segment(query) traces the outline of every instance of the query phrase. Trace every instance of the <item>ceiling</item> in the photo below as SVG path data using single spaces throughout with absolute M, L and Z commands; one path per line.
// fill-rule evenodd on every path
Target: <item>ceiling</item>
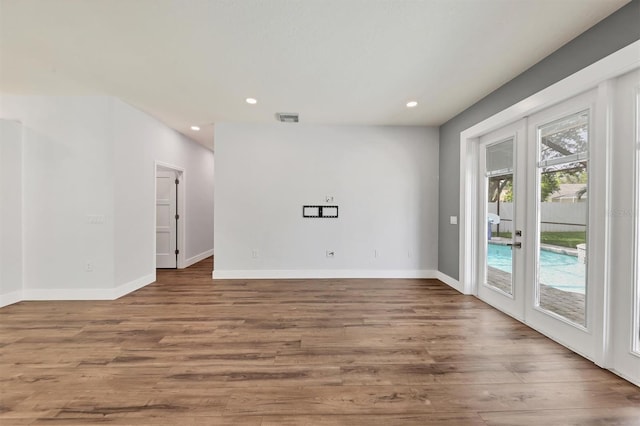
M 531 66 L 625 4 L 629 0 L 267 0 L 0 0 L 0 92 L 18 94 L 113 95 L 151 114 L 169 126 L 212 148 L 214 122 L 275 122 L 275 112 L 298 112 L 303 123 L 401 125 L 440 125 Z M 247 96 L 258 99 L 256 106 L 245 103 Z M 419 101 L 417 108 L 406 108 L 407 101 Z M 201 132 L 191 131 L 190 125 L 200 125 Z

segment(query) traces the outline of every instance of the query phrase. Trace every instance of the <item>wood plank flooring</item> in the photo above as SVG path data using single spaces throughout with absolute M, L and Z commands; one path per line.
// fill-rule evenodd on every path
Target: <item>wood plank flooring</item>
M 184 271 L 159 271 L 157 282 L 114 302 L 24 302 L 0 309 L 0 425 L 7 425 L 370 425 L 640 425 L 640 389 L 598 367 L 471 296 L 463 296 L 436 280 L 211 280 L 212 259 L 207 259 Z

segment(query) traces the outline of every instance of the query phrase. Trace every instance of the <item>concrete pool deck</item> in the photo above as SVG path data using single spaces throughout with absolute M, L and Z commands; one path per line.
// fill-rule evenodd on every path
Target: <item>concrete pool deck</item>
M 540 284 L 540 307 L 545 310 L 550 311 L 584 327 L 585 317 L 585 295 L 577 293 L 565 291 L 543 284 Z M 487 282 L 492 286 L 506 293 L 511 293 L 511 274 L 487 265 Z

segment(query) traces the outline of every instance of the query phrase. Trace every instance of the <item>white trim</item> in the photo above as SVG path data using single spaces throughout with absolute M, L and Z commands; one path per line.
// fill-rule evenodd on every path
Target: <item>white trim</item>
M 23 290 L 23 301 L 56 301 L 67 300 L 71 301 L 82 300 L 113 300 L 114 289 L 112 288 L 91 289 L 83 288 L 68 288 L 64 289 L 27 289 Z
M 635 356 L 640 356 L 640 341 L 636 340 L 640 331 L 640 87 L 636 87 L 636 95 L 634 113 L 635 137 L 633 149 L 634 149 L 634 168 L 633 172 L 634 178 L 634 191 L 633 210 L 634 214 L 633 221 L 633 228 L 634 235 L 633 240 L 633 250 L 635 262 L 632 273 L 633 284 L 633 288 L 632 292 L 633 296 L 631 311 L 632 317 L 634 319 L 632 329 L 632 338 L 630 344 L 630 353 Z
M 596 337 L 594 344 L 594 362 L 601 367 L 610 369 L 613 365 L 613 353 L 611 318 L 612 299 L 610 278 L 611 230 L 611 221 L 609 213 L 611 209 L 611 192 L 612 148 L 614 133 L 613 119 L 615 94 L 615 81 L 611 79 L 598 84 L 595 109 L 595 117 L 591 118 L 595 125 L 595 137 L 589 147 L 590 152 L 588 184 L 588 190 L 596 202 L 588 204 L 588 248 L 587 256 L 591 256 L 587 261 L 588 265 L 587 280 L 593 294 L 587 296 L 585 308 L 587 319 L 603 319 L 590 324 L 586 324 Z
M 0 295 L 0 308 L 16 303 L 17 303 L 23 300 L 22 294 L 22 290 L 18 290 L 9 293 L 3 294 Z
M 436 278 L 440 281 L 456 290 L 461 293 L 463 293 L 462 288 L 459 281 L 439 271 L 435 271 L 436 273 L 435 279 Z
M 629 45 L 560 81 L 465 130 L 460 135 L 460 210 L 459 257 L 459 278 L 464 294 L 472 294 L 474 286 L 475 254 L 475 244 L 476 226 L 472 209 L 475 204 L 476 165 L 474 152 L 477 148 L 477 137 L 524 117 L 597 86 L 608 79 L 617 77 L 640 66 L 640 40 Z
M 27 276 L 26 261 L 27 256 L 26 253 L 26 243 L 25 245 L 26 238 L 25 215 L 25 170 L 26 166 L 25 155 L 25 144 L 27 129 L 21 121 L 20 162 L 20 174 L 21 172 L 20 181 L 21 182 L 20 195 L 21 222 L 20 225 L 21 251 L 20 258 L 21 266 L 20 287 L 19 291 L 21 300 L 24 300 L 24 296 L 25 276 Z
M 146 275 L 114 288 L 91 289 L 81 288 L 53 289 L 28 289 L 14 292 L 0 296 L 0 307 L 15 303 L 22 301 L 42 301 L 81 300 L 85 301 L 92 300 L 114 300 L 126 295 L 156 281 L 155 271 L 153 274 Z
M 356 270 L 341 269 L 337 270 L 214 270 L 211 276 L 215 279 L 312 279 L 335 278 L 422 278 L 431 279 L 438 278 L 438 271 L 434 270 Z
M 182 267 L 186 268 L 213 255 L 215 250 L 211 249 L 189 258 L 184 261 L 184 266 Z
M 626 374 L 625 374 L 614 368 L 609 370 L 613 372 L 617 375 L 631 383 L 635 385 L 636 386 L 640 387 L 640 382 L 636 380 L 632 377 Z
M 461 146 L 460 214 L 459 223 L 459 281 L 462 289 L 462 293 L 468 295 L 477 294 L 476 276 L 478 255 L 477 250 L 477 223 L 474 210 L 477 203 L 477 185 L 478 163 L 477 159 L 479 150 L 479 136 L 465 139 L 466 144 L 464 152 Z
M 156 281 L 156 275 L 155 271 L 151 274 L 143 276 L 124 284 L 120 285 L 116 287 L 112 290 L 112 296 L 110 300 L 114 300 L 133 292 L 143 287 Z
M 155 160 L 156 169 L 158 166 L 182 172 L 186 171 L 185 170 L 184 168 L 173 164 L 164 162 L 159 160 Z

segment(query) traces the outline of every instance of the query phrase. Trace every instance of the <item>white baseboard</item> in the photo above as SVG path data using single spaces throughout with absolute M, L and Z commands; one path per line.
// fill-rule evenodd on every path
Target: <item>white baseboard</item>
M 3 294 L 0 295 L 0 308 L 6 306 L 22 301 L 23 299 L 22 291 L 21 290 L 17 290 L 9 293 Z
M 215 279 L 312 279 L 335 278 L 437 278 L 437 271 L 433 270 L 304 270 L 214 270 L 211 276 Z
M 141 288 L 147 285 L 156 281 L 156 275 L 155 270 L 153 273 L 139 278 L 129 282 L 121 285 L 117 287 L 112 290 L 112 296 L 111 300 L 114 300 Z
M 462 286 L 459 281 L 439 271 L 436 271 L 436 275 L 435 278 L 436 278 L 459 292 L 464 294 L 462 287 Z
M 114 288 L 88 289 L 79 288 L 77 289 L 25 289 L 0 296 L 0 307 L 6 306 L 21 301 L 40 301 L 81 300 L 114 300 L 152 283 L 156 280 L 156 274 L 154 273 L 144 276 Z
M 113 288 L 90 289 L 82 288 L 69 288 L 65 289 L 23 289 L 23 300 L 29 301 L 78 300 L 113 300 Z
M 640 387 L 640 382 L 639 382 L 633 378 L 614 369 L 613 369 L 606 367 L 602 367 L 605 368 L 606 368 L 613 372 L 613 373 L 626 380 L 638 387 Z
M 184 263 L 183 268 L 186 268 L 213 255 L 214 253 L 214 249 L 210 249 L 197 255 L 187 259 L 185 259 Z

